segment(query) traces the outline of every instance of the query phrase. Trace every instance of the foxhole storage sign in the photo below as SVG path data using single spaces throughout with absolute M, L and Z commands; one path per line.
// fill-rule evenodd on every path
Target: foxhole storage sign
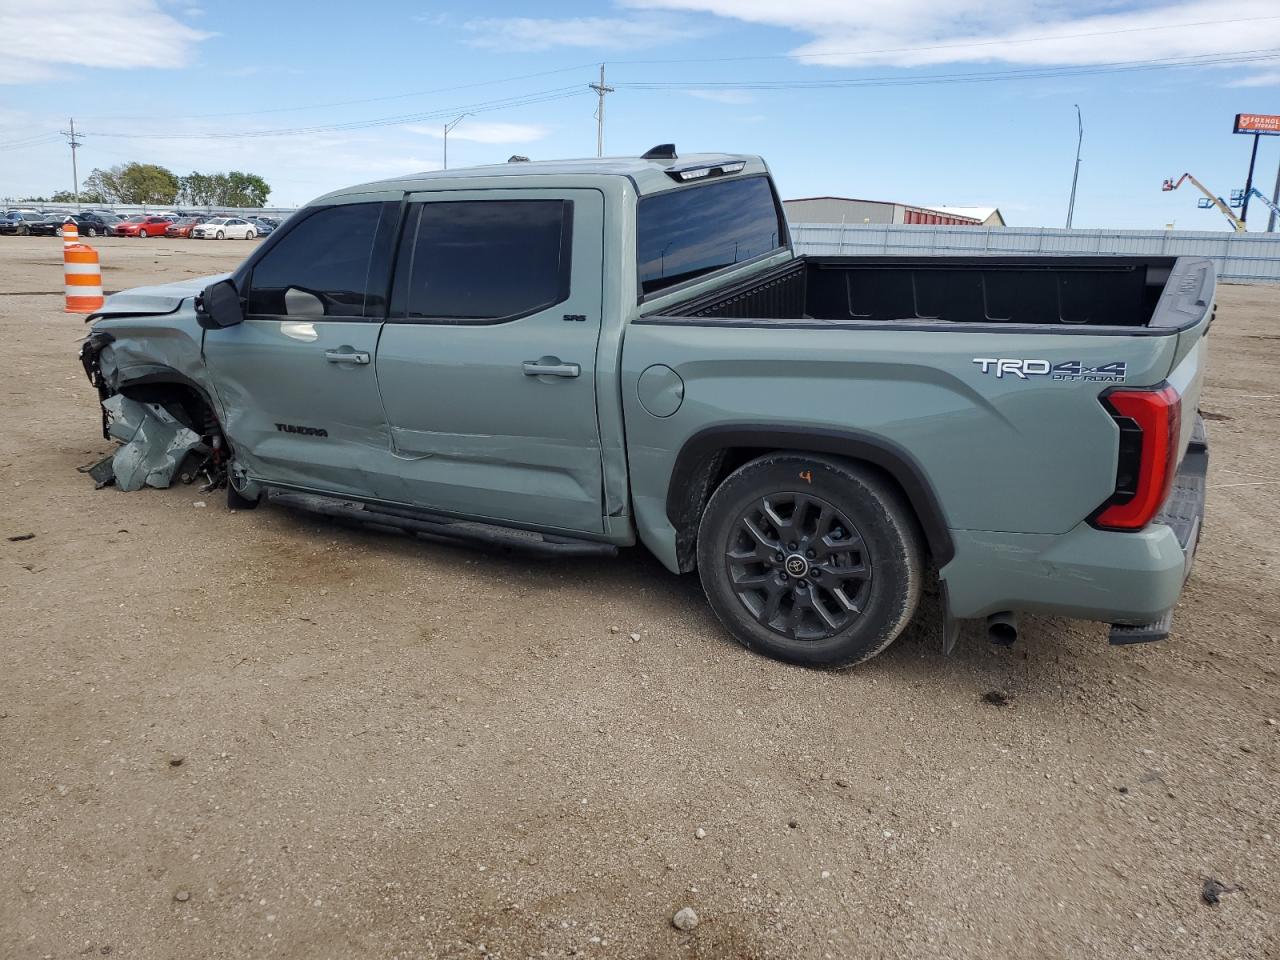
M 1243 113 L 1236 115 L 1233 129 L 1233 133 L 1240 134 L 1263 135 L 1280 135 L 1280 115 L 1270 115 Z

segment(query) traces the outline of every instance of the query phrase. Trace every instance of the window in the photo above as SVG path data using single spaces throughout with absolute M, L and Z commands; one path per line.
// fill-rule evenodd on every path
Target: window
M 571 254 L 572 202 L 563 200 L 478 200 L 418 203 L 410 212 L 397 268 L 397 289 L 393 316 L 409 321 L 480 323 L 513 319 L 546 309 L 568 297 Z
M 648 294 L 715 270 L 765 254 L 784 245 L 785 231 L 769 181 L 764 177 L 751 177 L 668 191 L 641 199 L 638 210 L 638 264 L 641 293 Z
M 380 314 L 384 301 L 378 290 L 366 298 L 373 251 L 384 204 L 362 203 L 325 208 L 305 218 L 286 234 L 253 266 L 247 300 L 247 315 L 254 316 L 360 317 Z M 215 219 L 207 225 L 211 227 L 226 223 Z

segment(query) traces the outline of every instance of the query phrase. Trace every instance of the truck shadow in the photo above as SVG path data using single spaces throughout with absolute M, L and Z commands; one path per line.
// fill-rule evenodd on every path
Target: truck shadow
M 300 537 L 343 534 L 370 550 L 388 550 L 412 559 L 441 561 L 448 565 L 481 564 L 495 580 L 519 581 L 531 590 L 574 590 L 605 608 L 626 604 L 643 606 L 642 620 L 678 622 L 692 628 L 702 642 L 747 657 L 761 656 L 742 649 L 709 610 L 697 574 L 675 576 L 642 546 L 620 550 L 616 557 L 547 557 L 509 549 L 435 538 L 367 526 L 283 506 L 271 506 L 271 516 Z M 928 685 L 958 693 L 966 686 L 975 697 L 990 694 L 1011 698 L 1016 690 L 1031 694 L 1039 684 L 1059 684 L 1065 660 L 1078 673 L 1107 645 L 1101 626 L 1040 617 L 1024 617 L 1021 637 L 1012 648 L 991 645 L 983 621 L 963 622 L 959 641 L 950 656 L 943 653 L 940 595 L 930 584 L 904 634 L 875 658 L 849 669 L 817 670 L 777 662 L 778 670 L 807 673 L 856 686 L 871 678 L 900 685 Z M 1101 675 L 1082 682 L 1104 684 L 1107 679 Z

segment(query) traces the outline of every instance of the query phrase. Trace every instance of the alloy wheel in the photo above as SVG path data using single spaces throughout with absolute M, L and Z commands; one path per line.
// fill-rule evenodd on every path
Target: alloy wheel
M 730 584 L 739 601 L 760 624 L 790 639 L 812 641 L 828 639 L 846 629 L 861 613 L 869 594 L 872 577 L 871 561 L 860 533 L 844 513 L 822 498 L 800 492 L 778 492 L 756 499 L 741 512 L 730 532 L 724 555 Z

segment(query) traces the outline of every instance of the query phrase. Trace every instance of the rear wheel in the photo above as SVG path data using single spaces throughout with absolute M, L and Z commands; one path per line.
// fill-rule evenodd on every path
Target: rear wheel
M 245 238 L 248 240 L 253 240 L 256 236 L 255 232 L 251 229 L 246 232 Z
M 779 453 L 750 462 L 729 476 L 713 494 L 703 515 L 698 534 L 698 567 L 706 595 L 718 618 L 744 646 L 793 663 L 818 667 L 851 666 L 873 657 L 897 638 L 915 611 L 921 591 L 923 550 L 911 511 L 895 488 L 875 472 L 859 464 L 826 457 Z

